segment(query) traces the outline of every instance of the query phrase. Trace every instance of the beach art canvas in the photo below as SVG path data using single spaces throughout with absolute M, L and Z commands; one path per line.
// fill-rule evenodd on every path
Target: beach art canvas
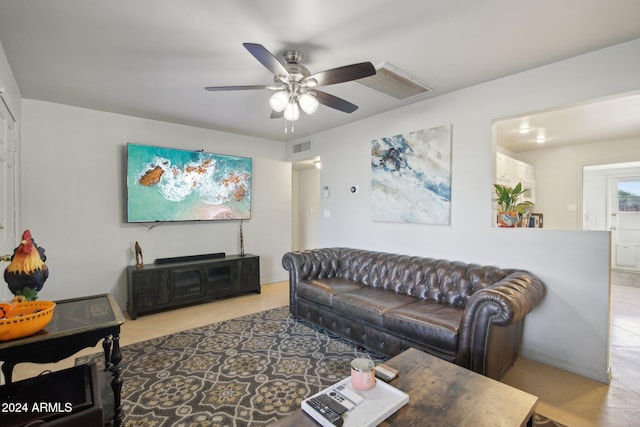
M 250 219 L 252 172 L 252 158 L 207 153 L 200 150 L 196 151 L 133 144 L 128 144 L 127 153 L 127 222 L 151 222 Z
M 451 124 L 437 127 L 373 140 L 371 152 L 372 187 L 372 219 L 376 221 L 433 224 L 444 225 L 450 224 L 451 180 Z

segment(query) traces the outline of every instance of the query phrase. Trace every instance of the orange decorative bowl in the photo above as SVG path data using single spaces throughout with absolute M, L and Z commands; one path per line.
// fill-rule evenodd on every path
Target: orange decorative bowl
M 52 318 L 55 306 L 55 302 L 49 301 L 15 301 L 11 303 L 4 303 L 0 304 L 0 341 L 6 341 L 14 339 L 26 337 L 37 333 L 49 324 Z

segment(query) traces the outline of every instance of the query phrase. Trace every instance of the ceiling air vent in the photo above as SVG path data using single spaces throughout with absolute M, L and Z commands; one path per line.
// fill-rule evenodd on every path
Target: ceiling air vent
M 295 144 L 292 147 L 292 153 L 295 154 L 300 153 L 306 151 L 310 151 L 311 149 L 311 141 L 306 141 L 301 143 Z
M 384 63 L 376 68 L 377 71 L 375 75 L 357 80 L 356 82 L 384 94 L 400 100 L 414 96 L 430 92 L 434 90 L 414 77 L 392 65 L 388 63 Z

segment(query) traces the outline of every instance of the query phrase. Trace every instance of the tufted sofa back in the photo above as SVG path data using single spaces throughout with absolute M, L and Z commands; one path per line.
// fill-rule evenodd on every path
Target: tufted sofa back
M 327 252 L 323 267 L 328 277 L 340 277 L 358 282 L 371 287 L 386 289 L 416 297 L 459 306 L 465 306 L 469 298 L 476 292 L 505 278 L 512 270 L 503 270 L 493 266 L 483 266 L 461 262 L 352 249 L 339 248 L 327 250 L 334 254 L 329 257 Z

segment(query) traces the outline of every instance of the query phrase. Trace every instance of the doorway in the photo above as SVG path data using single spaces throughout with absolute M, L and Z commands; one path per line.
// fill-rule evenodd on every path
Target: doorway
M 609 230 L 611 235 L 610 306 L 610 333 L 609 356 L 614 381 L 618 380 L 633 371 L 635 364 L 633 358 L 628 356 L 627 348 L 639 346 L 639 336 L 633 329 L 633 324 L 638 320 L 638 305 L 640 294 L 640 276 L 639 263 L 635 260 L 640 254 L 640 185 L 640 162 L 627 162 L 583 167 L 583 228 L 587 230 Z
M 321 219 L 320 214 L 321 192 L 320 173 L 321 165 L 320 158 L 316 157 L 312 159 L 292 162 L 292 210 L 293 214 L 292 223 L 292 250 L 298 250 L 311 249 L 320 247 L 320 231 Z
M 612 270 L 622 270 L 640 274 L 640 162 L 621 163 L 587 166 L 583 167 L 583 228 L 587 230 L 609 230 L 611 234 L 611 264 Z

